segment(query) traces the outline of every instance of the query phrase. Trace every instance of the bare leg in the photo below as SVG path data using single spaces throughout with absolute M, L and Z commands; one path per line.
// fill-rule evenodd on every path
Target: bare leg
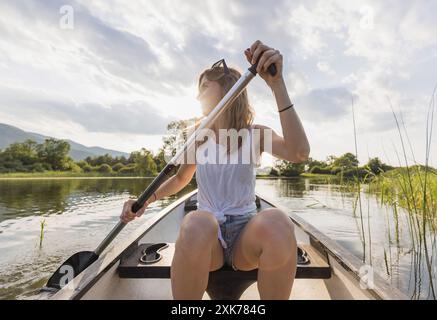
M 296 241 L 294 237 L 286 236 L 286 231 L 283 231 L 284 239 L 276 239 L 272 242 L 268 242 L 263 246 L 261 254 L 259 258 L 258 275 L 258 288 L 261 299 L 276 300 L 289 299 L 296 272 L 296 266 L 297 252 Z
M 218 224 L 213 214 L 203 211 L 193 211 L 186 215 L 182 223 L 179 235 L 175 245 L 175 251 L 171 268 L 171 278 L 173 299 L 194 299 L 198 300 L 202 299 L 208 283 L 209 272 L 221 268 L 224 262 L 223 254 L 223 250 L 217 237 L 218 233 Z
M 282 211 L 273 208 L 264 210 L 250 220 L 243 230 L 235 246 L 234 257 L 234 263 L 237 268 L 241 270 L 250 270 L 258 268 L 258 288 L 261 299 L 289 299 L 296 272 L 297 247 L 294 232 L 294 226 L 288 217 Z

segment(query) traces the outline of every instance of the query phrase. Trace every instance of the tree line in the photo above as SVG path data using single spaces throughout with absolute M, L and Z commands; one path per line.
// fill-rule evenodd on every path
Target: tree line
M 366 164 L 360 166 L 357 157 L 353 154 L 348 152 L 340 156 L 330 155 L 327 157 L 325 161 L 316 160 L 310 157 L 305 162 L 299 163 L 293 163 L 283 160 L 277 160 L 274 166 L 270 172 L 270 176 L 298 176 L 303 173 L 326 174 L 340 176 L 347 178 L 358 177 L 361 179 L 367 176 L 374 176 L 387 171 L 391 170 L 396 168 L 382 162 L 378 157 L 370 158 Z
M 134 151 L 128 156 L 114 157 L 108 154 L 86 158 L 76 162 L 69 156 L 70 144 L 64 140 L 48 139 L 39 144 L 31 140 L 20 143 L 14 143 L 5 149 L 0 151 L 0 173 L 59 171 L 70 171 L 76 173 L 95 173 L 133 176 L 152 176 L 158 174 L 165 166 L 164 150 L 162 147 L 157 154 L 143 148 L 139 151 Z M 310 157 L 307 161 L 300 163 L 293 163 L 279 159 L 271 169 L 269 176 L 298 176 L 303 173 L 342 175 L 346 177 L 355 176 L 363 177 L 371 172 L 376 175 L 394 168 L 383 163 L 377 157 L 371 159 L 363 166 L 359 166 L 359 162 L 353 153 L 347 153 L 338 157 L 331 155 L 324 161 L 316 160 Z
M 144 148 L 138 151 L 134 151 L 127 157 L 113 157 L 108 154 L 92 157 L 88 157 L 83 160 L 75 161 L 69 156 L 70 145 L 67 141 L 50 138 L 45 140 L 42 144 L 29 139 L 21 143 L 13 143 L 3 150 L 0 150 L 0 173 L 31 172 L 60 171 L 69 171 L 75 173 L 91 173 L 93 172 L 104 175 L 108 174 L 134 176 L 134 175 L 147 176 L 154 176 L 165 166 L 163 149 L 155 155 L 150 151 Z
M 176 154 L 179 133 L 181 132 L 186 139 L 186 128 L 194 119 L 174 121 L 167 126 L 167 130 L 171 133 L 163 138 L 163 147 L 155 154 L 151 151 L 144 148 L 133 152 L 128 156 L 114 157 L 108 154 L 86 158 L 76 162 L 69 156 L 70 146 L 67 141 L 50 138 L 41 143 L 30 140 L 19 143 L 13 143 L 3 150 L 0 150 L 0 173 L 58 171 L 69 171 L 75 173 L 94 173 L 104 175 L 137 176 L 153 176 L 159 173 L 166 165 L 164 154 Z M 359 162 L 354 154 L 346 153 L 338 157 L 331 155 L 327 157 L 326 161 L 321 161 L 310 158 L 301 163 L 293 163 L 283 160 L 277 160 L 267 175 L 274 176 L 298 176 L 303 173 L 341 175 L 345 177 L 359 176 L 361 178 L 371 173 L 376 175 L 394 168 L 383 163 L 376 157 L 371 159 L 363 166 L 359 166 Z

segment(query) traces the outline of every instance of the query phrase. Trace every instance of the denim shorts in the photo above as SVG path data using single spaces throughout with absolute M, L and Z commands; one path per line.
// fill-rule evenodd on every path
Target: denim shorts
M 224 263 L 236 270 L 237 270 L 233 263 L 233 253 L 234 245 L 238 239 L 241 232 L 244 227 L 251 218 L 256 215 L 259 209 L 255 209 L 251 211 L 240 215 L 225 215 L 226 221 L 220 225 L 220 227 L 223 239 L 227 244 L 227 248 L 224 248 Z

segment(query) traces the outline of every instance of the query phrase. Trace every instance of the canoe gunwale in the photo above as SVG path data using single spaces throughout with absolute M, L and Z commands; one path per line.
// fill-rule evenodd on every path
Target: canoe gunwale
M 296 226 L 303 230 L 310 238 L 311 245 L 321 253 L 325 257 L 327 257 L 328 261 L 332 258 L 356 281 L 360 284 L 360 277 L 359 272 L 360 268 L 363 264 L 360 259 L 336 243 L 336 241 L 328 237 L 312 225 L 294 213 L 290 213 L 287 209 L 273 202 L 264 196 L 260 196 L 262 200 L 271 205 L 280 209 L 289 215 L 290 218 Z M 361 289 L 368 291 L 375 299 L 390 300 L 410 300 L 407 296 L 398 289 L 393 287 L 374 271 L 373 276 L 374 284 L 373 288 L 365 289 Z

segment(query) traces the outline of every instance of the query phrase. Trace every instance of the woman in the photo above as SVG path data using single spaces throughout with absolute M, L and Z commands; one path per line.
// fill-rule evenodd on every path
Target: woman
M 198 210 L 188 213 L 182 221 L 171 268 L 172 293 L 175 299 L 201 299 L 207 287 L 209 272 L 219 269 L 226 263 L 236 270 L 248 271 L 258 268 L 258 288 L 261 299 L 289 299 L 295 275 L 297 248 L 293 226 L 287 215 L 279 209 L 271 208 L 257 212 L 255 204 L 255 181 L 254 168 L 259 162 L 259 158 L 251 159 L 250 164 L 182 164 L 176 174 L 165 182 L 137 214 L 130 211 L 135 200 L 129 200 L 125 203 L 121 218 L 124 222 L 128 222 L 142 215 L 147 205 L 160 198 L 174 194 L 179 191 L 190 182 L 195 172 L 198 186 Z M 261 132 L 260 151 L 269 151 L 273 156 L 295 163 L 304 162 L 308 157 L 310 148 L 303 128 L 288 95 L 282 73 L 283 59 L 279 51 L 264 44 L 260 41 L 256 41 L 244 52 L 248 61 L 253 64 L 259 59 L 257 72 L 271 89 L 276 100 L 284 138 L 271 131 L 271 150 L 263 150 L 263 133 L 271 129 L 262 125 L 252 125 L 253 114 L 248 102 L 246 89 L 244 90 L 230 108 L 216 121 L 211 129 L 218 135 L 220 129 L 248 129 L 253 139 L 253 129 L 257 129 Z M 199 93 L 197 98 L 201 103 L 204 116 L 210 112 L 239 78 L 241 73 L 225 65 L 204 70 L 199 79 Z M 227 156 L 232 151 L 227 147 L 225 153 L 220 153 L 220 144 L 208 138 L 206 143 L 200 146 L 212 147 L 219 146 L 218 154 Z M 277 72 L 275 76 L 271 76 L 266 69 L 272 64 L 276 65 Z M 241 146 L 251 140 L 246 140 L 238 144 L 238 151 L 242 150 Z

